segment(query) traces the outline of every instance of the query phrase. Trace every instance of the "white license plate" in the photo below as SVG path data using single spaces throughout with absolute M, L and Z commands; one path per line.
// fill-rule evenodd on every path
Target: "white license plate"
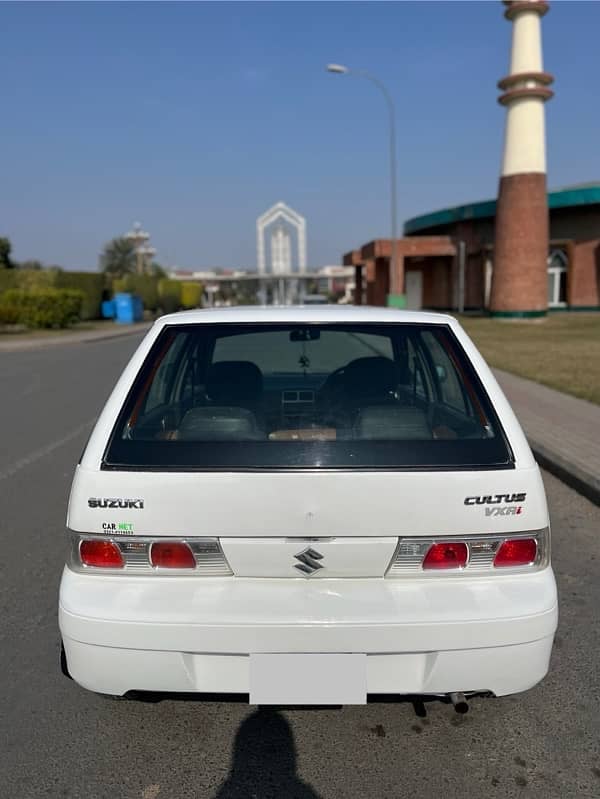
M 366 680 L 366 654 L 250 654 L 250 704 L 271 705 L 335 705 L 366 704 L 367 693 Z

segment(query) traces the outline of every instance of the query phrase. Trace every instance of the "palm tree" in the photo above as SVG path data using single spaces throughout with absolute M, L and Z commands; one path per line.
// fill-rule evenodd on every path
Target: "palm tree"
M 104 272 L 114 277 L 121 277 L 127 274 L 131 274 L 136 272 L 136 253 L 134 245 L 131 241 L 123 237 L 116 237 L 106 244 L 100 258 L 100 269 Z

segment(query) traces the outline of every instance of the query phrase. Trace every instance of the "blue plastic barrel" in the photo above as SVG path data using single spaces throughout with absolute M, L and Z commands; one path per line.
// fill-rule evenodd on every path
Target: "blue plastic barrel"
M 101 302 L 101 314 L 102 318 L 109 319 L 114 318 L 116 313 L 114 300 L 106 300 Z
M 131 324 L 142 320 L 143 316 L 143 305 L 140 297 L 129 293 L 117 293 L 114 298 L 116 322 L 120 324 Z

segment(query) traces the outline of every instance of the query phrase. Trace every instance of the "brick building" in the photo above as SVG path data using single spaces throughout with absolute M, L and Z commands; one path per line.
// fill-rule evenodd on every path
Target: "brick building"
M 444 209 L 408 220 L 404 226 L 404 237 L 398 241 L 398 285 L 403 286 L 407 307 L 444 310 L 489 309 L 494 258 L 495 201 L 485 201 Z M 549 247 L 547 265 L 548 306 L 550 310 L 600 310 L 600 182 L 566 188 L 548 193 L 549 219 Z M 385 305 L 390 290 L 389 279 L 391 252 L 391 240 L 377 239 L 344 255 L 343 265 L 355 267 L 356 281 L 355 302 L 376 305 Z

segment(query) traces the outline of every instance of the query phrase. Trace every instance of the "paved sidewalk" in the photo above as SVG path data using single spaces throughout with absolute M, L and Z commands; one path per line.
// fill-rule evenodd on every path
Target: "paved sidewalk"
M 496 369 L 494 373 L 520 421 L 539 464 L 592 501 L 600 506 L 600 406 L 573 397 L 533 382 Z
M 0 352 L 22 351 L 60 345 L 96 341 L 121 337 L 138 333 L 145 333 L 151 326 L 152 322 L 142 322 L 129 325 L 107 324 L 106 328 L 89 330 L 84 330 L 44 335 L 28 334 L 17 334 L 0 337 Z

